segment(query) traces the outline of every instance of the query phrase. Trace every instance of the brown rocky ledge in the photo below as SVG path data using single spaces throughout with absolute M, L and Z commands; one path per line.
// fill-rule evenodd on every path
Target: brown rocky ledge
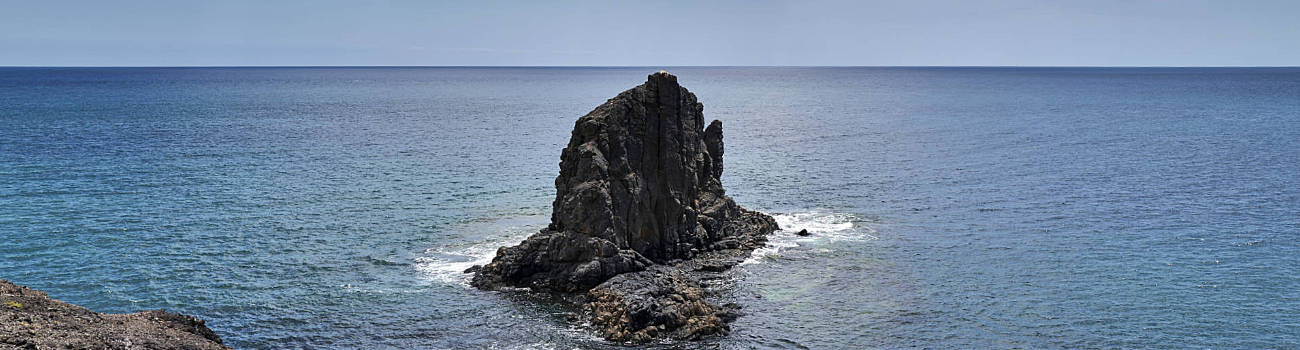
M 559 175 L 555 181 L 557 192 L 550 225 L 514 247 L 501 247 L 489 265 L 471 267 L 473 286 L 491 290 L 519 288 L 558 293 L 579 293 L 585 317 L 606 340 L 642 342 L 658 337 L 691 340 L 729 332 L 727 323 L 739 315 L 737 305 L 719 306 L 709 303 L 700 278 L 718 274 L 741 262 L 754 249 L 764 244 L 767 235 L 780 228 L 770 216 L 741 208 L 724 192 L 721 182 L 723 162 L 722 122 L 704 124 L 703 107 L 692 93 L 679 85 L 675 76 L 662 71 L 649 76 L 646 83 L 623 92 L 577 120 L 568 145 L 562 152 Z
M 185 349 L 189 350 L 228 349 L 216 334 L 205 326 L 203 321 L 190 316 L 156 310 L 127 314 L 107 314 L 94 312 L 83 307 L 51 299 L 47 294 L 0 279 L 0 349 Z

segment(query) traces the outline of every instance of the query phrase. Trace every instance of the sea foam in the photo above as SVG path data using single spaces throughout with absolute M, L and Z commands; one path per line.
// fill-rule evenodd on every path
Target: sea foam
M 812 210 L 803 212 L 771 214 L 783 230 L 772 233 L 765 246 L 757 249 L 741 265 L 752 264 L 779 258 L 782 251 L 808 244 L 831 243 L 842 241 L 876 239 L 871 227 L 855 224 L 861 220 L 851 214 Z M 468 287 L 472 275 L 464 271 L 470 267 L 489 263 L 500 247 L 517 245 L 536 230 L 537 225 L 521 224 L 520 220 L 503 220 L 485 226 L 495 228 L 500 235 L 491 239 L 466 245 L 433 247 L 427 250 L 426 255 L 415 259 L 415 268 L 431 279 L 440 282 Z M 811 236 L 798 236 L 793 233 L 807 229 Z
M 465 229 L 477 236 L 490 236 L 487 240 L 465 244 L 432 247 L 425 251 L 425 255 L 414 259 L 416 269 L 435 281 L 468 287 L 472 275 L 464 271 L 475 265 L 483 265 L 489 263 L 499 248 L 517 245 L 540 228 L 544 216 L 527 216 L 495 220 L 488 223 L 475 223 L 472 229 Z
M 818 210 L 779 214 L 771 214 L 782 230 L 771 234 L 765 246 L 755 250 L 741 265 L 752 264 L 780 257 L 783 250 L 815 243 L 820 244 L 856 240 L 870 240 L 875 239 L 874 230 L 867 226 L 859 225 L 855 223 L 862 221 L 850 214 L 830 212 Z M 799 236 L 794 233 L 806 229 L 810 236 Z

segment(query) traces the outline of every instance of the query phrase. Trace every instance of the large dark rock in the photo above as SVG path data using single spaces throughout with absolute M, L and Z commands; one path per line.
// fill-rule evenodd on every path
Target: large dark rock
M 731 248 L 738 236 L 769 233 L 777 228 L 771 217 L 742 209 L 726 196 L 720 180 L 723 168 L 722 122 L 704 124 L 702 104 L 669 73 L 663 71 L 649 76 L 647 83 L 621 93 L 577 120 L 568 145 L 562 152 L 559 175 L 555 182 L 557 191 L 550 226 L 516 246 L 501 248 L 493 261 L 480 269 L 471 282 L 481 288 L 519 287 L 555 291 L 584 291 L 618 274 L 645 270 L 648 266 L 689 258 L 704 251 Z
M 702 106 L 693 94 L 679 85 L 675 76 L 662 71 L 649 76 L 646 83 L 619 94 L 577 120 L 568 145 L 561 153 L 560 173 L 555 182 L 557 192 L 550 225 L 514 247 L 501 247 L 490 264 L 472 268 L 472 285 L 485 289 L 522 288 L 555 292 L 589 292 L 588 311 L 607 314 L 616 310 L 632 310 L 628 319 L 606 317 L 594 323 L 612 340 L 641 340 L 667 333 L 686 339 L 726 332 L 726 324 L 711 315 L 719 309 L 704 302 L 699 293 L 681 288 L 700 288 L 687 274 L 693 271 L 719 272 L 736 264 L 778 227 L 770 216 L 740 208 L 724 191 L 721 182 L 723 163 L 722 123 L 716 120 L 705 126 Z M 700 308 L 659 299 L 670 294 L 710 306 Z M 695 328 L 688 332 L 677 329 L 689 325 Z
M 206 327 L 203 321 L 190 316 L 156 310 L 127 314 L 102 314 L 78 306 L 51 299 L 47 294 L 0 279 L 0 349 L 228 349 L 214 332 Z

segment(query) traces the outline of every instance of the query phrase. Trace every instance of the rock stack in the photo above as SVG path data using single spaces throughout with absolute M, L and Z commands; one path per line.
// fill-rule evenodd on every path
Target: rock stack
M 586 292 L 589 315 L 607 339 L 622 341 L 643 341 L 661 335 L 690 339 L 728 331 L 725 321 L 734 318 L 734 310 L 707 304 L 694 273 L 716 273 L 733 266 L 766 240 L 765 236 L 779 228 L 770 216 L 741 208 L 725 194 L 720 180 L 723 169 L 722 123 L 716 120 L 705 126 L 702 105 L 692 93 L 679 85 L 675 76 L 662 71 L 649 76 L 647 82 L 618 95 L 577 120 L 569 143 L 561 154 L 560 173 L 555 182 L 557 192 L 550 225 L 514 247 L 502 247 L 489 265 L 471 268 L 473 286 L 484 289 L 527 288 L 537 291 L 570 293 Z

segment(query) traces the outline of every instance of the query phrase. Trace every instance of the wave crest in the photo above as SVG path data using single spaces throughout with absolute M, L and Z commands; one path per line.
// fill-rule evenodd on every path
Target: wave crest
M 475 265 L 483 265 L 489 263 L 500 247 L 517 245 L 543 225 L 544 216 L 524 216 L 520 217 L 498 219 L 484 224 L 478 223 L 465 230 L 477 237 L 487 236 L 492 238 L 485 241 L 472 242 L 429 248 L 424 256 L 414 259 L 416 269 L 435 281 L 468 287 L 473 274 L 465 273 L 465 270 Z
M 758 263 L 767 260 L 772 260 L 780 257 L 782 251 L 805 245 L 825 245 L 843 241 L 870 240 L 876 239 L 874 232 L 870 227 L 857 224 L 863 221 L 850 214 L 813 210 L 804 212 L 772 214 L 772 216 L 782 229 L 769 236 L 769 240 L 765 246 L 754 251 L 749 258 L 744 261 L 742 265 Z M 806 229 L 811 234 L 808 236 L 798 236 L 793 233 Z

